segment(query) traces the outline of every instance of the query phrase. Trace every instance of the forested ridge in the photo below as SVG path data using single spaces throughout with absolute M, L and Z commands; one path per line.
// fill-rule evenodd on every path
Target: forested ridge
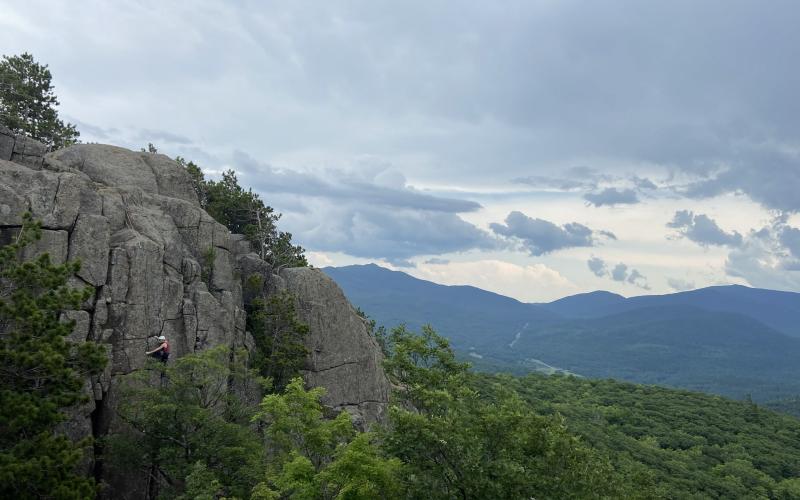
M 477 386 L 490 394 L 494 384 L 501 384 L 514 390 L 536 412 L 543 415 L 562 415 L 569 430 L 595 449 L 608 455 L 616 467 L 638 470 L 655 486 L 655 497 L 663 498 L 800 498 L 800 420 L 791 416 L 779 414 L 751 402 L 741 402 L 707 394 L 606 380 L 596 380 L 558 375 L 548 376 L 533 374 L 524 377 L 478 374 L 474 379 Z

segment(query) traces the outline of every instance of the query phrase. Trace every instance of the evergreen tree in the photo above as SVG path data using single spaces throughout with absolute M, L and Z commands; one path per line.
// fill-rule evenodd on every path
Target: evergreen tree
M 289 381 L 298 375 L 309 353 L 302 341 L 309 331 L 309 326 L 298 319 L 295 309 L 295 297 L 287 291 L 271 294 L 268 298 L 254 298 L 247 307 L 247 327 L 255 342 L 256 350 L 251 353 L 253 366 L 259 371 L 260 375 L 271 380 L 273 388 L 276 392 L 281 392 Z
M 176 161 L 185 167 L 189 174 L 201 205 L 213 218 L 225 226 L 232 232 L 245 235 L 261 258 L 270 263 L 276 270 L 287 267 L 304 267 L 309 266 L 302 247 L 293 243 L 291 233 L 278 230 L 277 223 L 282 214 L 275 213 L 273 208 L 264 204 L 259 195 L 250 189 L 246 190 L 239 184 L 236 174 L 233 170 L 224 171 L 219 181 L 206 180 L 202 171 L 196 164 L 181 157 L 177 157 Z
M 106 361 L 105 349 L 91 342 L 72 343 L 67 339 L 75 323 L 60 321 L 61 311 L 78 308 L 93 292 L 91 288 L 76 290 L 67 285 L 67 279 L 79 269 L 79 262 L 53 265 L 46 253 L 32 261 L 23 262 L 20 257 L 24 247 L 41 236 L 41 226 L 26 213 L 23 226 L 13 243 L 0 247 L 0 371 L 0 498 L 86 498 L 94 495 L 93 480 L 80 475 L 76 470 L 87 442 L 76 443 L 57 431 L 57 426 L 65 420 L 64 409 L 86 401 L 83 389 L 87 376 L 99 373 Z
M 80 135 L 75 125 L 63 122 L 58 116 L 56 108 L 59 104 L 51 82 L 52 76 L 48 66 L 37 63 L 31 54 L 24 53 L 17 56 L 4 56 L 0 62 L 0 123 L 10 129 L 15 133 L 27 135 L 52 148 L 60 148 L 75 143 Z
M 253 415 L 256 401 L 248 402 L 247 395 L 257 391 L 259 379 L 243 367 L 238 353 L 232 353 L 227 346 L 222 345 L 200 353 L 184 356 L 164 366 L 153 360 L 149 368 L 123 376 L 120 385 L 121 394 L 117 414 L 129 429 L 109 437 L 106 460 L 111 470 L 136 470 L 149 479 L 148 498 L 193 498 L 200 497 L 215 498 L 217 492 L 229 497 L 246 498 L 257 481 L 263 468 L 262 448 L 258 435 L 248 424 Z

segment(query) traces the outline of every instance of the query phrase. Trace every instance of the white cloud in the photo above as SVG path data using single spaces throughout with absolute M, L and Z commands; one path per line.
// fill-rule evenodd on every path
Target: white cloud
M 334 265 L 334 260 L 325 253 L 324 252 L 308 251 L 306 254 L 307 259 L 310 264 L 316 267 L 325 267 Z
M 476 260 L 478 261 L 452 262 L 445 264 L 436 264 L 422 263 L 412 270 L 403 270 L 419 278 L 450 285 L 469 285 L 513 297 L 526 302 L 545 302 L 579 292 L 580 288 L 556 271 L 543 264 L 520 265 L 498 260 Z
M 757 287 L 793 291 L 800 291 L 800 259 L 794 254 L 791 245 L 792 241 L 787 241 L 786 235 L 794 233 L 797 229 L 787 225 L 785 218 L 779 217 L 770 224 L 757 231 L 753 230 L 744 239 L 741 245 L 731 251 L 726 262 L 726 270 L 729 276 L 745 279 L 750 285 Z

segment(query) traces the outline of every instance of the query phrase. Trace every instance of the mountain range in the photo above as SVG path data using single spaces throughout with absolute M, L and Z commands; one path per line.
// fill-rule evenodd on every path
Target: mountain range
M 379 323 L 390 328 L 402 322 L 414 330 L 427 323 L 450 339 L 455 349 L 478 369 L 522 373 L 531 371 L 564 372 L 595 378 L 609 378 L 676 387 L 760 401 L 790 397 L 800 394 L 800 294 L 737 286 L 717 286 L 672 294 L 631 297 L 601 291 L 570 296 L 549 303 L 529 304 L 471 286 L 445 286 L 370 264 L 322 269 L 342 287 L 349 299 Z

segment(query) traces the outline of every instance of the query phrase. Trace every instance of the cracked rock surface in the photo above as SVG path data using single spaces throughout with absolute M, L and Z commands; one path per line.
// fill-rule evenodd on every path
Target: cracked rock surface
M 280 271 L 281 285 L 297 297 L 299 318 L 311 327 L 307 345 L 310 352 L 305 368 L 305 377 L 310 385 L 326 387 L 327 393 L 323 402 L 335 408 L 351 412 L 357 422 L 362 418 L 369 421 L 382 419 L 389 396 L 389 383 L 383 372 L 381 351 L 375 340 L 369 335 L 364 320 L 358 316 L 336 283 L 320 270 L 307 268 L 291 268 Z
M 261 276 L 265 294 L 285 288 L 297 295 L 299 317 L 311 326 L 307 342 L 310 352 L 304 375 L 309 385 L 326 387 L 326 405 L 352 413 L 361 425 L 381 420 L 388 403 L 389 385 L 381 369 L 381 352 L 338 286 L 320 271 L 306 268 L 283 269 L 278 277 L 267 263 L 259 259 L 242 236 L 231 234 L 200 207 L 188 176 L 182 167 L 164 155 L 138 152 L 107 145 L 76 145 L 47 154 L 43 145 L 0 128 L 0 243 L 8 240 L 20 229 L 22 213 L 29 211 L 43 223 L 43 238 L 25 252 L 28 257 L 47 252 L 56 263 L 79 258 L 83 267 L 70 281 L 75 286 L 93 286 L 95 294 L 79 311 L 66 311 L 65 318 L 77 320 L 72 338 L 106 344 L 110 362 L 104 374 L 86 382 L 90 403 L 74 411 L 66 432 L 76 438 L 92 434 L 98 437 L 114 430 L 114 378 L 145 366 L 145 351 L 155 347 L 157 335 L 165 335 L 171 342 L 172 358 L 220 345 L 250 349 L 253 343 L 246 326 L 244 281 L 255 273 Z M 111 488 L 125 488 L 139 480 L 132 471 L 130 478 L 113 478 Z M 92 468 L 91 449 L 86 472 Z

